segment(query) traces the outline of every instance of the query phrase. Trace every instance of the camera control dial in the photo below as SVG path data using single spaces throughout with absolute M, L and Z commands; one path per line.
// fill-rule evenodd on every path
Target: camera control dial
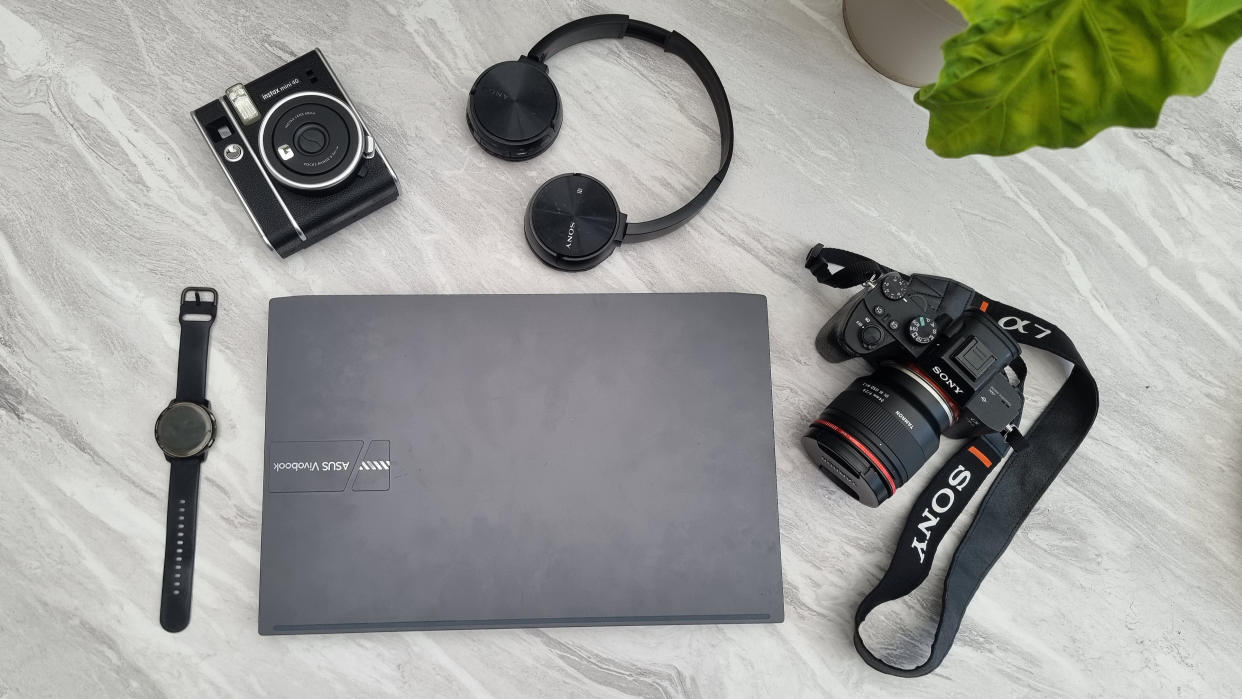
M 898 272 L 890 272 L 882 277 L 881 286 L 881 290 L 885 298 L 894 301 L 903 299 L 907 295 L 910 285 L 910 281 Z
M 938 333 L 938 328 L 934 320 L 925 316 L 921 315 L 914 318 L 910 323 L 908 327 L 908 334 L 911 340 L 919 344 L 924 345 L 928 344 L 934 340 Z
M 879 345 L 884 339 L 884 332 L 877 326 L 869 325 L 859 329 L 859 340 L 863 347 L 867 349 L 872 349 Z

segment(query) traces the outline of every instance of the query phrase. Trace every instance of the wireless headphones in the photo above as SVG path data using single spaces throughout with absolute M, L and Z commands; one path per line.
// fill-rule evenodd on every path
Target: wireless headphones
M 467 108 L 467 123 L 476 141 L 487 152 L 506 161 L 521 161 L 533 158 L 551 147 L 563 120 L 559 94 L 549 75 L 546 61 L 561 50 L 588 40 L 631 37 L 654 44 L 684 60 L 702 81 L 712 101 L 719 123 L 721 154 L 719 170 L 692 200 L 668 215 L 645 222 L 629 223 L 608 188 L 597 179 L 580 173 L 561 174 L 538 188 L 525 213 L 525 233 L 532 250 L 547 264 L 561 270 L 582 271 L 600 264 L 621 242 L 639 242 L 660 237 L 685 224 L 707 204 L 721 184 L 729 168 L 733 147 L 733 125 L 729 102 L 720 79 L 705 55 L 683 35 L 620 15 L 597 15 L 573 21 L 549 33 L 521 58 L 496 64 L 482 73 L 471 88 Z

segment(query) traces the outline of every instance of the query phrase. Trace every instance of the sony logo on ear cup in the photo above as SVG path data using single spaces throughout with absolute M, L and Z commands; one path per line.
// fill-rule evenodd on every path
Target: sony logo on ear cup
M 537 190 L 527 209 L 525 221 L 526 237 L 532 249 L 548 265 L 567 271 L 580 271 L 592 268 L 607 258 L 620 242 L 624 234 L 626 218 L 618 209 L 615 198 L 603 183 L 592 177 L 578 173 L 568 173 L 551 179 Z
M 555 140 L 561 121 L 559 94 L 542 64 L 528 60 L 502 62 L 491 67 L 479 76 L 471 90 L 467 106 L 467 120 L 471 133 L 482 148 L 494 156 L 511 161 L 530 159 L 547 150 Z
M 510 100 L 509 95 L 503 91 L 492 86 L 484 86 L 479 88 L 499 100 Z

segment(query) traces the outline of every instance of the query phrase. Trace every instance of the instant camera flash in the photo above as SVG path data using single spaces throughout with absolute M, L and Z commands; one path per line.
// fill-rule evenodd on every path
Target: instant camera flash
M 243 124 L 250 125 L 259 120 L 260 114 L 243 85 L 239 83 L 232 86 L 226 90 L 226 96 L 241 119 Z

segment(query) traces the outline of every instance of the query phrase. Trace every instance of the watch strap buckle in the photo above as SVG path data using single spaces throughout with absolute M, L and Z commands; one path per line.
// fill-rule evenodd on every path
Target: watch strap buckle
M 214 288 L 206 287 L 187 287 L 181 293 L 180 315 L 179 319 L 181 323 L 192 322 L 213 322 L 217 314 L 218 300 L 218 294 Z

